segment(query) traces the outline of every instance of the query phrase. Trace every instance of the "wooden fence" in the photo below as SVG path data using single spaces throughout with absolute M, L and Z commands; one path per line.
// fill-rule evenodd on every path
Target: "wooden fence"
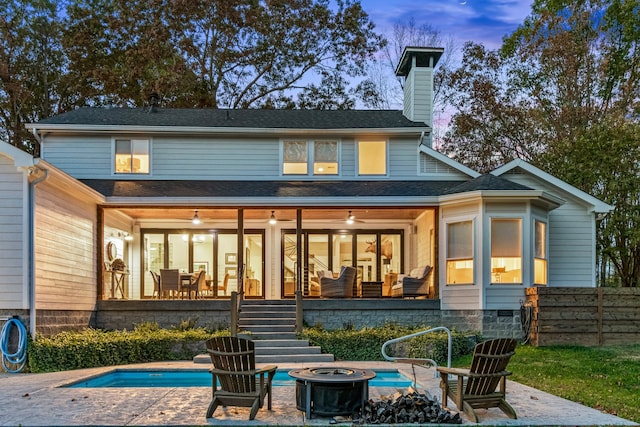
M 539 287 L 526 289 L 526 305 L 532 308 L 530 341 L 534 345 L 540 346 L 555 345 L 579 345 L 590 346 L 601 345 L 634 344 L 640 342 L 640 288 L 567 288 Z

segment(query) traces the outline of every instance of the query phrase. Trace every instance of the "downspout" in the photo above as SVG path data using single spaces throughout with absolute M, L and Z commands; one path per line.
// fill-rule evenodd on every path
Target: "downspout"
M 48 176 L 48 170 L 42 168 L 37 166 L 38 159 L 36 159 L 33 166 L 28 169 L 28 175 L 32 175 L 42 171 L 43 175 L 29 182 L 29 221 L 28 230 L 29 250 L 28 265 L 29 309 L 30 317 L 29 328 L 32 339 L 36 340 L 36 298 L 35 275 L 35 190 L 35 186 L 45 180 Z M 41 138 L 38 136 L 36 128 L 32 132 L 41 144 Z

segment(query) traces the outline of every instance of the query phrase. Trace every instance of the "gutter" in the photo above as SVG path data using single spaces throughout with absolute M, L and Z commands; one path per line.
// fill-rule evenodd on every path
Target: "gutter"
M 29 308 L 30 318 L 29 329 L 32 339 L 36 341 L 36 297 L 35 274 L 35 187 L 42 182 L 48 177 L 48 170 L 38 166 L 39 159 L 34 159 L 34 166 L 28 168 L 27 172 L 29 176 L 38 174 L 42 171 L 42 175 L 29 182 L 29 229 L 28 233 L 29 247 L 28 264 Z M 41 142 L 36 130 L 34 127 L 33 132 L 34 136 Z

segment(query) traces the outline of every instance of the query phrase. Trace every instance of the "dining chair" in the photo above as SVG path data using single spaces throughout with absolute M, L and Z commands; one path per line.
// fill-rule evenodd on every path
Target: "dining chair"
M 228 285 L 229 275 L 230 274 L 226 273 L 223 280 L 222 284 L 220 283 L 219 283 L 215 286 L 217 286 L 216 296 L 218 296 L 220 291 L 222 291 L 224 296 L 226 296 L 227 290 Z
M 161 281 L 159 274 L 158 274 L 153 271 L 149 271 L 152 277 L 154 284 L 154 288 L 153 295 L 152 297 L 160 299 L 162 298 L 162 294 Z
M 162 285 L 162 290 L 168 294 L 171 298 L 175 298 L 180 289 L 180 277 L 178 269 L 160 269 L 160 282 Z
M 192 292 L 197 300 L 199 296 L 199 291 L 202 289 L 206 289 L 206 271 L 201 269 L 198 273 L 194 273 L 194 275 L 191 280 L 189 284 L 189 299 L 191 299 Z

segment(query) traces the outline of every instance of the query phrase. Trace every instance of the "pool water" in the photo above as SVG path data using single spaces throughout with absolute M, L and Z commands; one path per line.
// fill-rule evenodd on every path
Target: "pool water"
M 73 388 L 106 388 L 129 387 L 199 387 L 211 385 L 211 374 L 206 370 L 141 370 L 118 369 L 96 376 L 83 379 L 63 386 Z M 375 387 L 393 387 L 404 388 L 411 385 L 412 381 L 396 370 L 382 370 L 376 371 L 376 377 L 369 381 L 369 385 Z M 288 375 L 288 370 L 278 369 L 273 380 L 273 386 L 291 386 L 295 385 L 295 380 Z

